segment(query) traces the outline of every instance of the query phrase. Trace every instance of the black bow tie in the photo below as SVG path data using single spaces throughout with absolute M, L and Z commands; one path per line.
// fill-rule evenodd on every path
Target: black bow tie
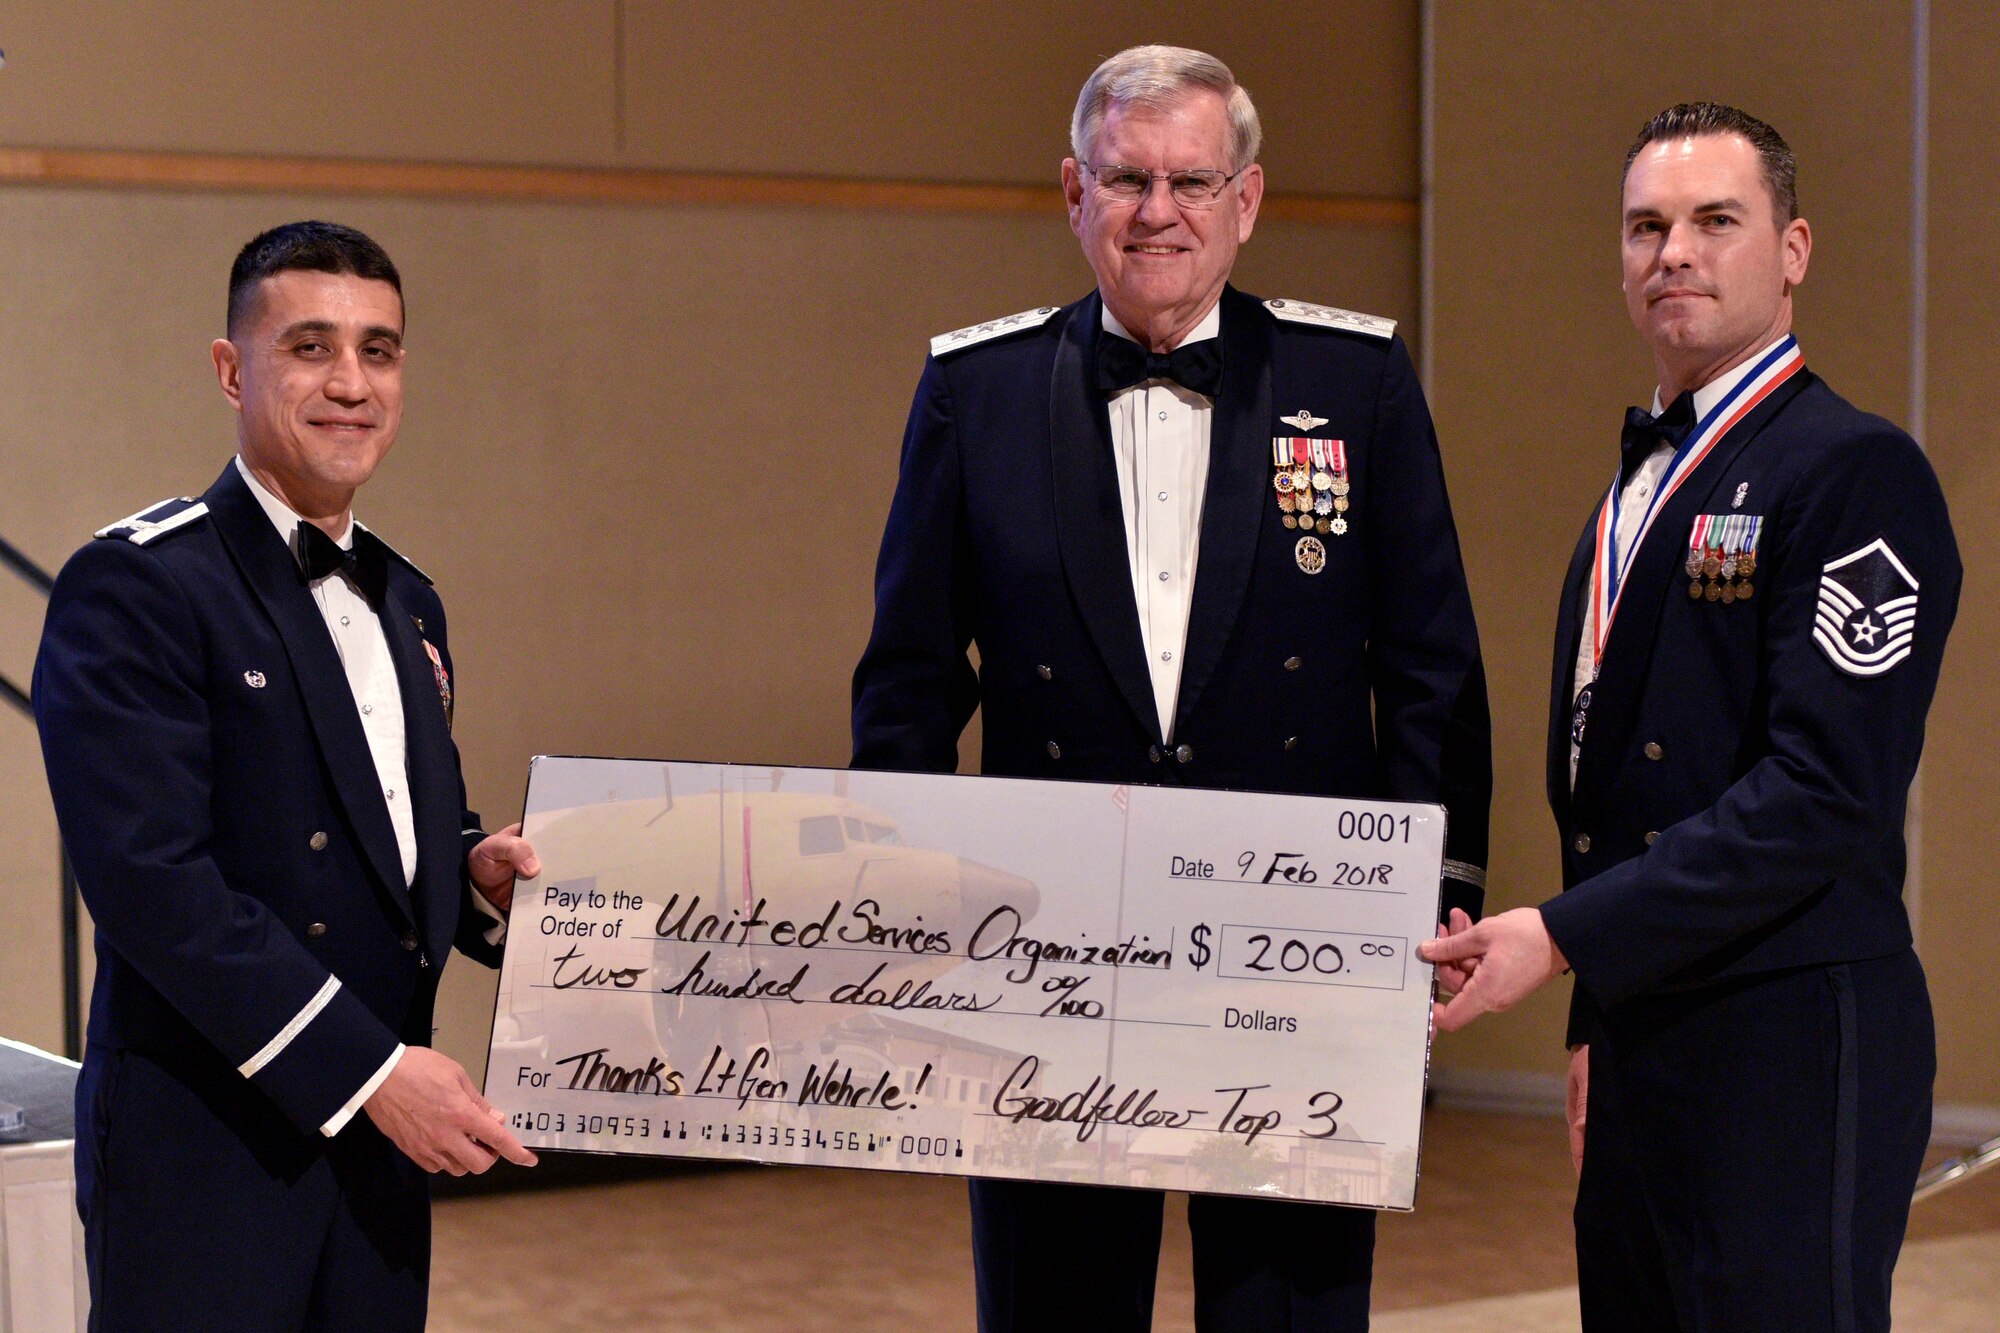
M 1663 443 L 1677 450 L 1696 423 L 1691 392 L 1683 392 L 1657 417 L 1638 407 L 1628 408 L 1621 438 L 1621 486 L 1632 477 L 1650 454 Z
M 373 609 L 379 610 L 386 592 L 387 562 L 378 545 L 356 529 L 353 550 L 344 550 L 317 525 L 302 521 L 294 534 L 292 549 L 303 575 L 308 583 L 335 573 L 346 574 Z
M 1218 394 L 1222 377 L 1221 339 L 1211 338 L 1181 346 L 1166 354 L 1152 353 L 1134 342 L 1105 330 L 1098 339 L 1098 385 L 1103 391 L 1119 391 L 1153 379 L 1169 379 L 1194 392 L 1214 398 Z

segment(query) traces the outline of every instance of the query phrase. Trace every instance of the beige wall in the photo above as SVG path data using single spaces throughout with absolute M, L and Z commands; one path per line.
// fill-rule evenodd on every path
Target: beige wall
M 358 507 L 367 521 L 432 574 L 447 600 L 461 678 L 458 734 L 474 804 L 496 825 L 517 813 L 529 755 L 570 752 L 839 765 L 847 758 L 847 678 L 869 629 L 872 569 L 909 399 L 931 334 L 1086 291 L 1090 278 L 1061 217 L 572 205 L 14 187 L 0 187 L 0 532 L 52 567 L 93 529 L 161 497 L 203 488 L 229 455 L 232 421 L 206 367 L 234 249 L 258 229 L 299 215 L 333 216 L 376 234 L 405 271 L 410 315 L 409 407 L 402 443 Z M 567 4 L 575 23 L 549 26 L 546 6 L 347 5 L 367 39 L 316 66 L 371 83 L 370 105 L 292 114 L 273 67 L 300 66 L 316 5 L 235 5 L 192 31 L 163 6 L 138 7 L 130 29 L 98 31 L 55 3 L 9 7 L 0 21 L 0 145 L 507 160 L 938 179 L 1053 180 L 1076 83 L 1130 31 L 1201 32 L 1132 6 L 1055 34 L 996 10 L 881 10 L 869 42 L 803 3 L 718 18 L 710 7 L 645 4 Z M 1414 199 L 1417 17 L 1413 4 L 1329 5 L 1321 31 L 1353 32 L 1377 54 L 1344 97 L 1338 126 L 1315 107 L 1324 87 L 1275 22 L 1220 46 L 1263 100 L 1279 187 Z M 30 728 L 0 714 L 0 902 L 0 1031 L 53 1046 L 61 1040 L 53 827 Z M 1249 290 L 1314 298 L 1415 320 L 1416 229 L 1266 223 L 1245 254 L 1238 278 Z M 447 972 L 440 1043 L 477 1067 L 491 1014 L 491 974 L 464 962 Z M 41 608 L 9 579 L 0 579 L 0 671 L 25 682 Z M 614 26 L 623 27 L 626 152 L 617 151 L 608 95 Z M 450 89 L 429 85 L 440 50 L 453 52 Z
M 1913 18 L 1910 5 L 1829 0 L 1778 24 L 1767 7 L 1733 5 L 1494 3 L 1436 5 L 1431 398 L 1448 444 L 1483 635 L 1493 682 L 1497 762 L 1492 908 L 1535 903 L 1559 886 L 1557 849 L 1545 801 L 1542 755 L 1555 598 L 1574 542 L 1612 467 L 1622 407 L 1650 397 L 1652 365 L 1626 319 L 1617 285 L 1617 201 L 1623 154 L 1638 126 L 1665 104 L 1704 97 L 1738 104 L 1775 123 L 1799 152 L 1802 210 L 1816 231 L 1811 271 L 1798 299 L 1798 332 L 1811 366 L 1854 403 L 1907 425 L 1912 403 Z M 1936 986 L 1943 1100 L 2000 1103 L 1999 1022 L 1981 994 L 1977 936 L 1991 888 L 1983 835 L 2000 815 L 1990 780 L 1996 621 L 1983 581 L 1996 550 L 1980 519 L 1998 484 L 1989 446 L 1996 349 L 1991 319 L 1996 223 L 1990 74 L 2000 50 L 1986 5 L 1936 5 L 1932 114 L 1928 445 L 1953 507 L 1969 575 L 1922 777 L 1921 950 Z M 1511 1016 L 1439 1044 L 1445 1067 L 1558 1072 L 1565 987 L 1551 987 Z M 1495 41 L 1498 31 L 1533 34 L 1534 40 Z
M 2000 191 L 2000 149 L 1990 128 L 1997 108 L 1992 72 L 2000 66 L 2000 26 L 1983 0 L 1946 0 L 1934 4 L 1928 251 L 1929 302 L 1925 327 L 1927 422 L 1924 439 L 1950 501 L 1966 575 L 1959 616 L 1932 720 L 1923 775 L 1923 953 L 1939 1018 L 1940 1097 L 1991 1102 L 2000 1098 L 2000 1018 L 1991 993 L 1991 964 L 1983 944 L 1992 927 L 1995 881 L 1992 839 L 2000 820 L 2000 797 L 1994 781 L 1996 744 L 2000 738 L 2000 602 L 1994 598 L 1994 571 L 2000 567 L 2000 537 L 1989 517 L 2000 505 L 2000 457 L 1996 457 L 1995 405 L 2000 363 L 2000 328 L 1995 324 L 1994 293 L 2000 290 Z

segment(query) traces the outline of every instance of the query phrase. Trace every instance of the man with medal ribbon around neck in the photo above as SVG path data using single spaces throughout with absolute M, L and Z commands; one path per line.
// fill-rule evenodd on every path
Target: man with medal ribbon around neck
M 1888 1329 L 1890 1281 L 1929 1131 L 1935 1046 L 1927 988 L 1902 900 L 1905 810 L 1962 576 L 1943 493 L 1919 446 L 1903 431 L 1848 404 L 1807 368 L 1791 329 L 1793 292 L 1805 278 L 1813 237 L 1797 208 L 1795 156 L 1775 129 L 1736 108 L 1694 102 L 1660 112 L 1629 151 L 1623 189 L 1623 285 L 1631 318 L 1653 353 L 1659 382 L 1651 412 L 1628 413 L 1617 475 L 1578 544 L 1560 600 L 1547 760 L 1549 793 L 1562 840 L 1564 892 L 1537 907 L 1512 910 L 1422 946 L 1452 998 L 1438 1008 L 1438 1026 L 1453 1031 L 1571 969 L 1569 1121 L 1580 1177 L 1575 1217 L 1583 1323 L 1586 1330 Z
M 1238 247 L 1251 236 L 1264 190 L 1256 109 L 1224 64 L 1201 51 L 1140 46 L 1111 57 L 1084 83 L 1061 172 L 1070 221 L 1098 283 L 1084 299 L 987 321 L 934 339 L 911 412 L 877 573 L 874 633 L 854 676 L 855 766 L 950 773 L 969 716 L 982 707 L 985 774 L 1442 802 L 1450 814 L 1443 901 L 1462 927 L 1478 914 L 1483 888 L 1491 757 L 1483 669 L 1436 440 L 1420 385 L 1392 320 L 1287 298 L 1259 300 L 1228 285 Z M 1159 1191 L 976 1179 L 971 1187 L 980 1328 L 1148 1330 L 1163 1217 Z M 1356 1330 L 1366 1328 L 1375 1218 L 1367 1209 L 1199 1195 L 1190 1200 L 1198 1328 Z

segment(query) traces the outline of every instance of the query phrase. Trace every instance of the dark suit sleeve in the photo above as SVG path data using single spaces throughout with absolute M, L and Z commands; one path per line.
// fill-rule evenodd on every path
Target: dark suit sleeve
M 500 944 L 492 943 L 485 936 L 497 923 L 481 906 L 485 901 L 472 882 L 469 865 L 470 852 L 487 836 L 478 813 L 467 808 L 467 797 L 456 745 L 454 740 L 451 746 L 461 813 L 461 832 L 457 873 L 462 890 L 454 945 L 459 952 L 488 967 L 499 968 L 504 956 L 504 935 Z M 433 599 L 433 610 L 429 613 L 437 630 L 436 642 L 456 698 L 459 679 L 450 653 L 447 624 L 441 603 Z
M 1664 830 L 1648 852 L 1582 882 L 1540 909 L 1589 1000 L 1602 1007 L 1646 992 L 1789 912 L 1837 877 L 1846 862 L 1898 834 L 1959 592 L 1961 568 L 1943 496 L 1928 464 L 1910 439 L 1882 425 L 1815 462 L 1768 524 L 1775 546 L 1770 578 L 1757 595 L 1770 598 L 1758 670 L 1766 698 L 1762 721 L 1769 750 L 1707 810 Z M 1853 674 L 1815 639 L 1825 567 L 1879 539 L 1883 538 L 1919 584 L 1910 655 L 1880 674 Z
M 303 1129 L 315 1133 L 390 1058 L 397 1037 L 317 960 L 262 901 L 227 884 L 211 852 L 211 734 L 205 687 L 203 628 L 182 589 L 158 560 L 121 540 L 93 542 L 68 563 L 51 597 L 35 678 L 34 702 L 56 814 L 98 934 L 228 1059 Z
M 1442 803 L 1449 814 L 1442 910 L 1460 906 L 1477 919 L 1483 903 L 1492 777 L 1490 723 L 1476 626 L 1431 417 L 1408 352 L 1399 338 L 1392 340 L 1377 405 L 1370 486 L 1370 671 L 1383 790 L 1394 799 Z
M 853 767 L 935 772 L 956 771 L 958 738 L 979 703 L 979 682 L 966 654 L 973 635 L 966 594 L 961 469 L 957 434 L 944 367 L 930 358 L 918 388 L 903 443 L 900 475 L 877 562 L 875 619 L 870 641 L 855 671 L 852 688 Z

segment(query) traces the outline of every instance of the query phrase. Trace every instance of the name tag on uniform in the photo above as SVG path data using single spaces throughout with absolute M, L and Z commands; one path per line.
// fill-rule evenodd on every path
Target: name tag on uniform
M 1414 947 L 1435 931 L 1445 812 L 1431 805 L 1010 779 L 541 757 L 533 765 L 524 825 L 545 870 L 516 889 L 485 1091 L 530 1147 L 1154 1187 L 1409 1210 L 1414 1202 L 1433 984 Z

